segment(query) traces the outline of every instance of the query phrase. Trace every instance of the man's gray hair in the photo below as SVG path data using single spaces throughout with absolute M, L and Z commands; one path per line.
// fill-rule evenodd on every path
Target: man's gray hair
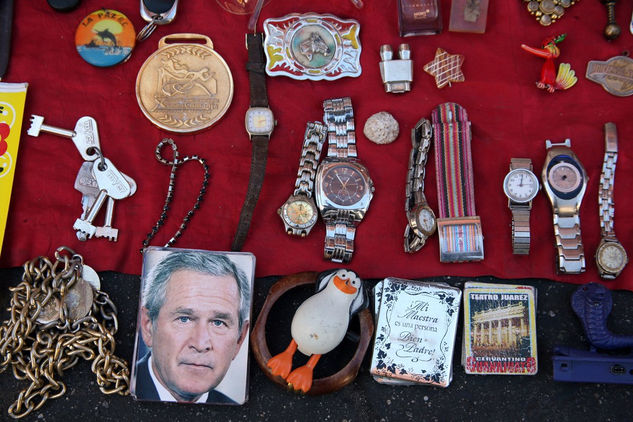
M 149 275 L 144 286 L 142 304 L 148 311 L 150 319 L 154 324 L 165 301 L 167 285 L 172 275 L 179 270 L 188 270 L 212 276 L 232 276 L 236 281 L 240 298 L 239 311 L 239 328 L 241 332 L 243 324 L 249 317 L 250 287 L 245 273 L 234 264 L 229 258 L 224 255 L 195 251 L 173 251 L 154 268 Z M 213 289 L 214 285 L 209 285 L 208 289 Z

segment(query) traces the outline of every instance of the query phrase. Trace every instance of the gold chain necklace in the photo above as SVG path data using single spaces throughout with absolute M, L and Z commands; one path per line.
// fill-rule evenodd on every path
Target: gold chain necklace
M 16 401 L 9 407 L 8 414 L 14 418 L 20 418 L 42 407 L 47 400 L 60 397 L 66 392 L 66 386 L 60 379 L 63 372 L 76 364 L 80 357 L 92 362 L 91 371 L 96 374 L 98 386 L 104 394 L 129 394 L 129 370 L 126 362 L 114 355 L 115 345 L 114 336 L 118 329 L 117 310 L 107 294 L 99 289 L 98 280 L 83 279 L 88 266 L 84 266 L 82 257 L 66 247 L 56 249 L 54 263 L 46 257 L 38 257 L 24 264 L 24 273 L 20 284 L 10 289 L 12 295 L 9 319 L 0 324 L 0 373 L 10 368 L 17 379 L 30 381 L 30 385 L 21 391 Z

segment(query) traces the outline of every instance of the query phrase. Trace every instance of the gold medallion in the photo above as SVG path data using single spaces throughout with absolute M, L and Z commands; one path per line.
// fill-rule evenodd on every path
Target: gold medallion
M 136 94 L 139 105 L 144 115 L 155 125 L 162 129 L 173 132 L 184 133 L 196 132 L 208 128 L 220 119 L 229 108 L 233 95 L 233 81 L 231 72 L 225 61 L 213 48 L 213 43 L 209 37 L 197 34 L 172 34 L 162 38 L 159 42 L 157 51 L 152 54 L 141 67 L 136 80 Z M 193 40 L 201 43 L 187 42 Z

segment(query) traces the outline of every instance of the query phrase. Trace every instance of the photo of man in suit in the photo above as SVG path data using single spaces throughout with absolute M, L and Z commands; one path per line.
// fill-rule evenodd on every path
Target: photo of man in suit
M 142 294 L 140 317 L 140 332 L 144 343 L 150 351 L 143 356 L 139 356 L 135 368 L 133 391 L 137 399 L 199 403 L 236 403 L 231 398 L 214 389 L 223 379 L 237 354 L 248 333 L 251 289 L 247 276 L 225 255 L 193 250 L 174 250 L 154 266 L 145 278 Z

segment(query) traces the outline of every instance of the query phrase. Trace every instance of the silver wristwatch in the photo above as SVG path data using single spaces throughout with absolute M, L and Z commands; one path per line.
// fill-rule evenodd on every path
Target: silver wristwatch
M 324 121 L 327 126 L 328 140 L 328 155 L 319 166 L 316 177 L 315 192 L 317 205 L 326 226 L 326 234 L 324 250 L 324 257 L 334 262 L 346 263 L 351 260 L 354 250 L 355 229 L 364 217 L 373 196 L 374 186 L 367 169 L 357 159 L 354 119 L 351 98 L 343 97 L 324 101 Z
M 566 274 L 577 274 L 585 271 L 585 255 L 581 236 L 579 210 L 587 185 L 587 174 L 582 164 L 571 149 L 571 141 L 567 138 L 564 143 L 553 143 L 547 139 L 546 143 L 547 153 L 542 173 L 542 182 L 551 203 L 553 211 L 553 220 L 555 239 L 555 244 L 557 251 L 556 268 L 558 272 Z
M 508 206 L 512 213 L 512 239 L 513 253 L 523 255 L 529 254 L 530 246 L 530 214 L 532 206 L 532 200 L 537 194 L 540 188 L 537 176 L 532 172 L 533 168 L 531 160 L 527 158 L 512 158 L 511 160 L 509 173 L 504 177 L 503 188 L 505 194 L 508 198 Z
M 627 254 L 624 248 L 616 237 L 614 229 L 614 203 L 613 199 L 614 179 L 618 149 L 617 129 L 614 123 L 606 123 L 604 127 L 605 135 L 605 152 L 599 190 L 598 199 L 601 233 L 601 240 L 595 255 L 597 265 L 600 276 L 604 279 L 611 280 L 616 278 L 622 271 L 628 262 Z
M 431 122 L 423 117 L 416 125 L 411 132 L 412 149 L 410 153 L 406 189 L 405 211 L 407 219 L 404 235 L 404 250 L 409 253 L 418 252 L 424 245 L 427 238 L 434 234 L 436 230 L 436 218 L 435 214 L 427 202 L 424 192 L 424 186 L 425 168 L 433 134 Z
M 294 192 L 278 210 L 280 216 L 284 224 L 286 232 L 290 235 L 306 237 L 317 222 L 318 212 L 313 195 L 315 177 L 322 149 L 327 133 L 325 125 L 319 122 L 308 122 L 306 128 L 299 166 L 296 179 Z

